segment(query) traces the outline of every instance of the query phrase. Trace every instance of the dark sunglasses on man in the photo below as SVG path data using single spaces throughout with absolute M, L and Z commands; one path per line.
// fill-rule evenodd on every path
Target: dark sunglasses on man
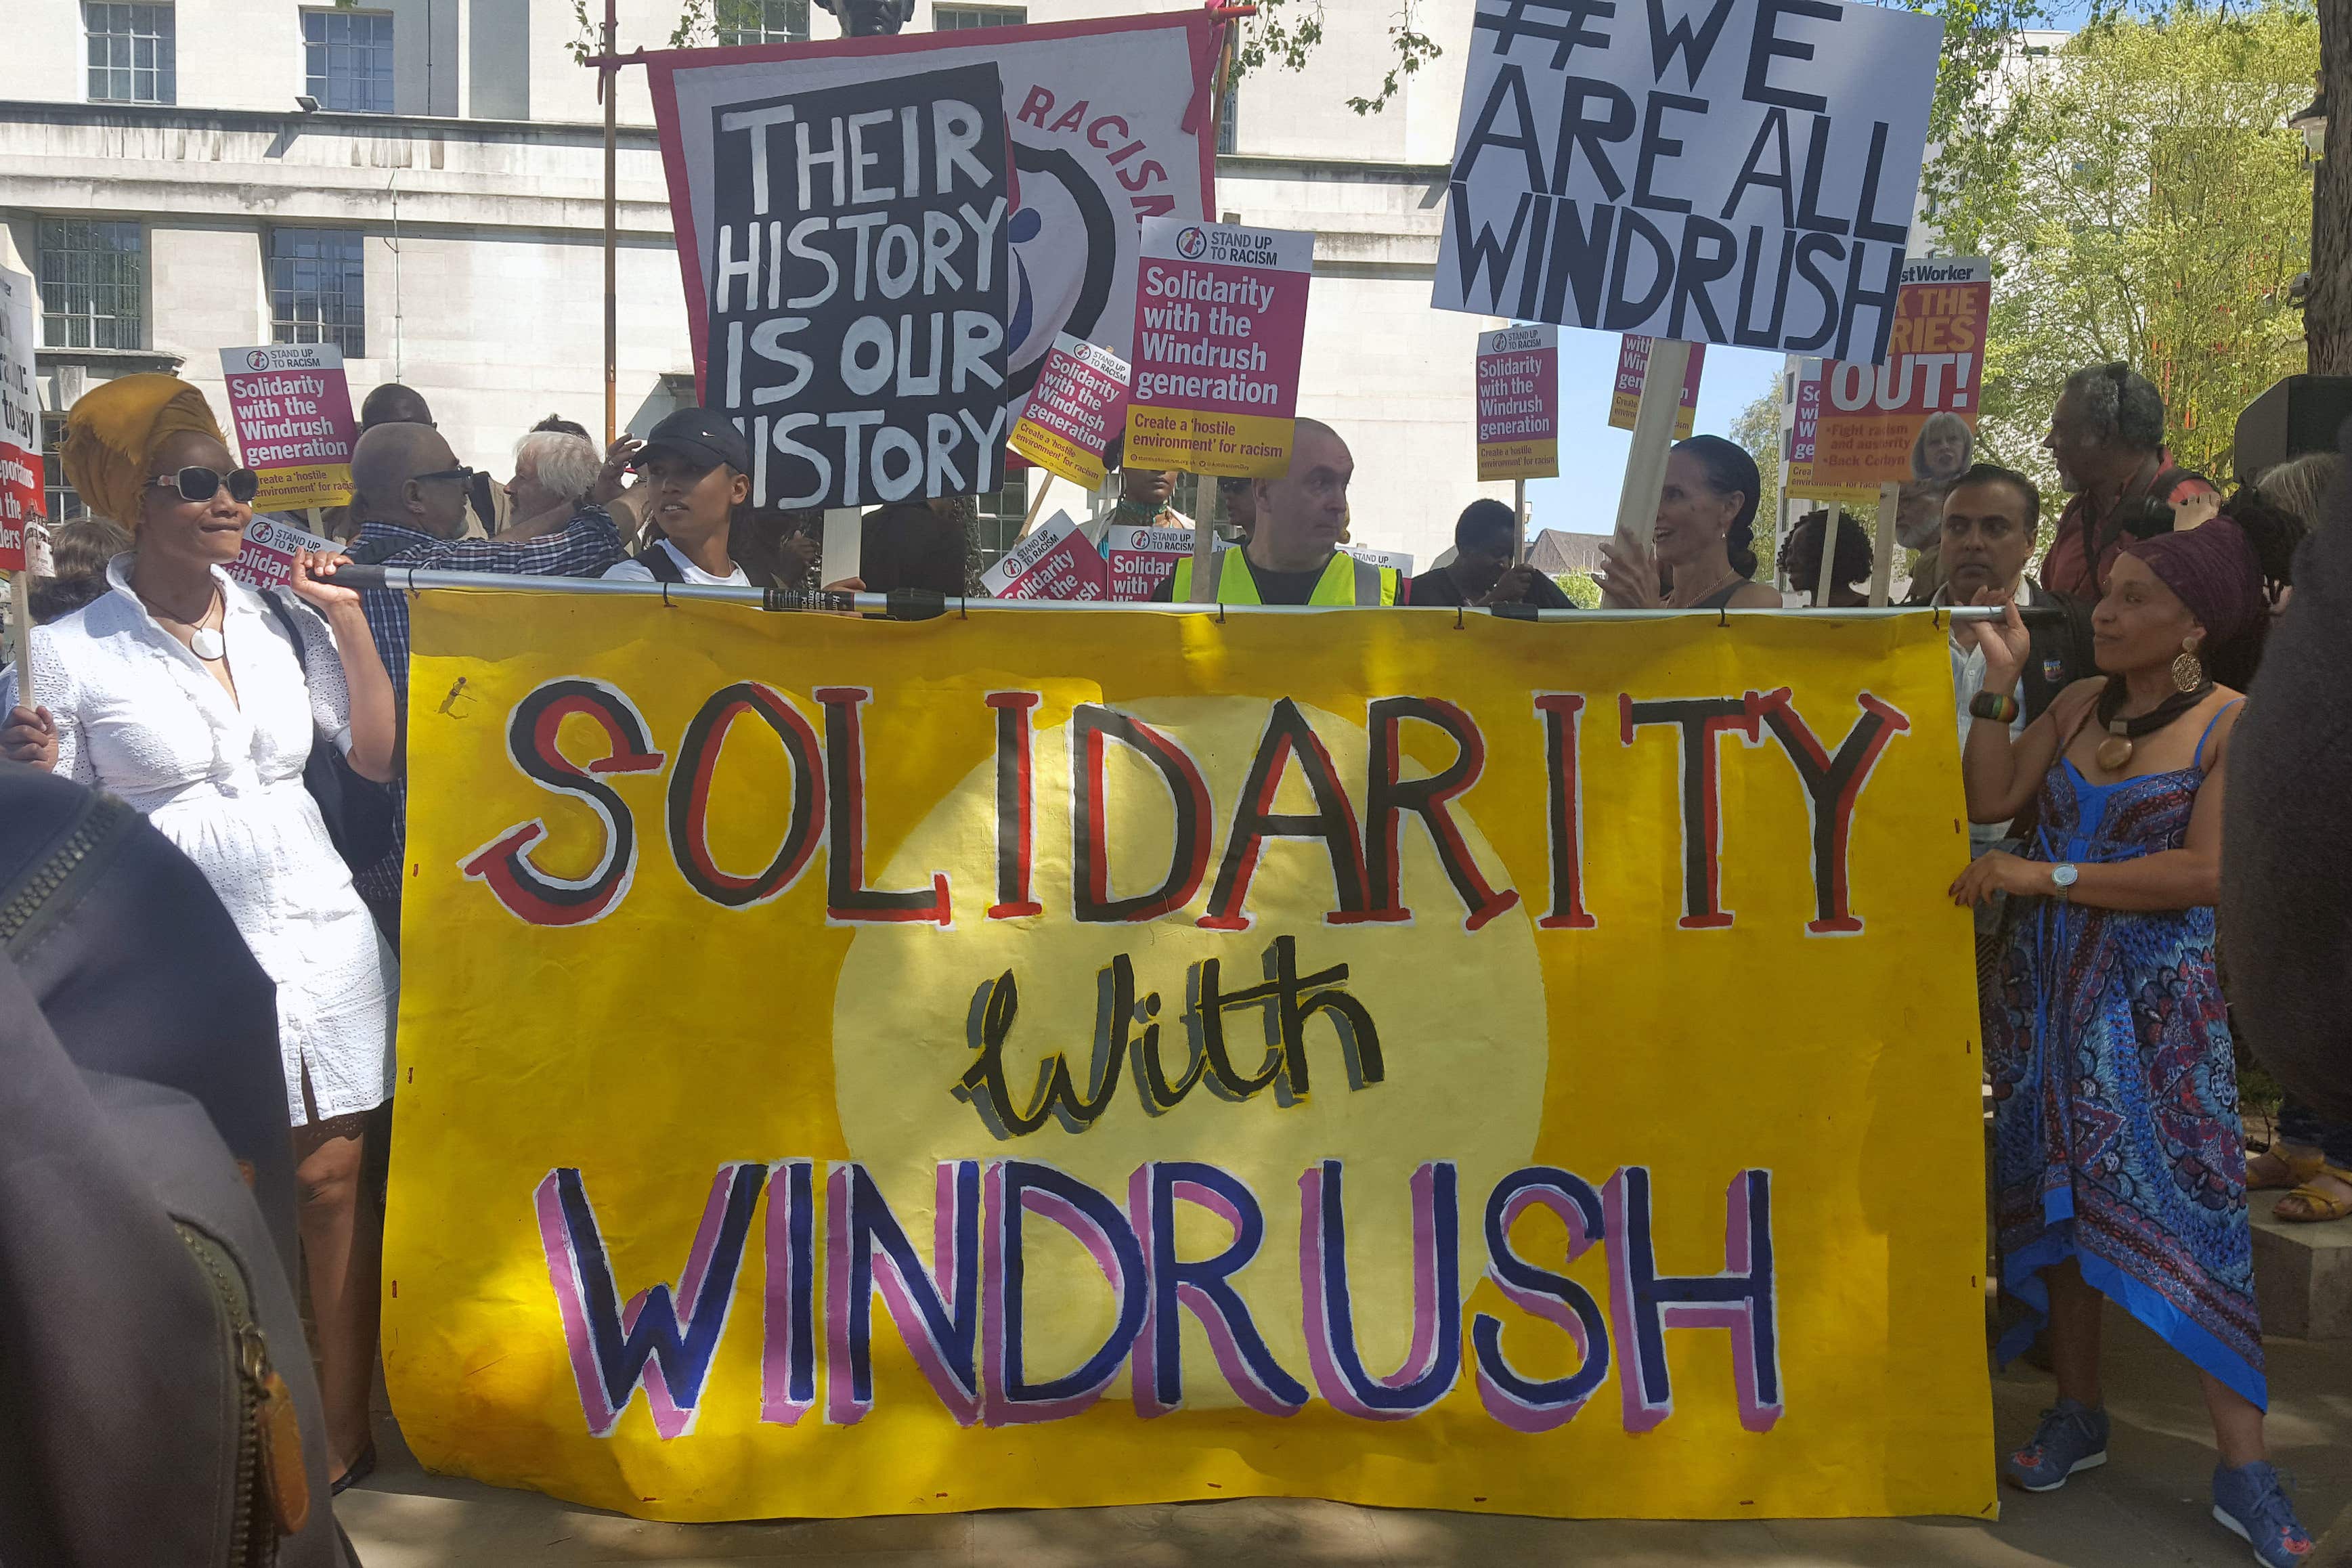
M 412 482 L 453 481 L 469 485 L 478 471 L 471 468 L 461 466 L 451 469 L 436 471 L 412 476 Z
M 257 493 L 259 478 L 252 469 L 241 468 L 224 473 L 199 466 L 181 468 L 174 475 L 154 478 L 149 481 L 150 488 L 173 488 L 183 500 L 196 502 L 209 501 L 226 486 L 232 500 L 239 503 L 250 503 Z

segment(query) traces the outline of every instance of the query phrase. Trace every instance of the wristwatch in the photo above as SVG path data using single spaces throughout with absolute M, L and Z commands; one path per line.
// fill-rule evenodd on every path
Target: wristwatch
M 2072 891 L 2079 879 L 2079 868 L 2074 864 L 2063 863 L 2052 867 L 2051 879 L 2055 895 L 2061 901 L 2070 900 Z

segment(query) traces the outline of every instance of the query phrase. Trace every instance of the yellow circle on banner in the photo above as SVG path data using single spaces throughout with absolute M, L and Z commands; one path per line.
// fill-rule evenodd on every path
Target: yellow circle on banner
M 1034 916 L 991 921 L 997 861 L 995 763 L 972 770 L 867 879 L 877 889 L 919 889 L 945 870 L 955 892 L 953 925 L 867 924 L 852 939 L 833 1005 L 837 1111 L 853 1156 L 873 1171 L 918 1249 L 929 1256 L 934 1162 L 1014 1158 L 1045 1163 L 1089 1184 L 1124 1209 L 1131 1173 L 1147 1160 L 1209 1163 L 1245 1181 L 1265 1215 L 1265 1247 L 1236 1281 L 1277 1361 L 1308 1382 L 1299 1284 L 1300 1176 L 1321 1159 L 1344 1161 L 1350 1294 L 1365 1366 L 1377 1376 L 1398 1369 L 1410 1349 L 1413 1239 L 1409 1180 L 1423 1161 L 1457 1163 L 1463 1294 L 1484 1271 L 1483 1207 L 1497 1178 L 1530 1162 L 1541 1117 L 1549 1051 L 1544 990 L 1528 905 L 1540 889 L 1475 931 L 1418 818 L 1402 826 L 1402 899 L 1413 923 L 1329 924 L 1336 905 L 1329 852 L 1319 839 L 1269 839 L 1257 861 L 1242 931 L 1199 927 L 1270 706 L 1264 699 L 1191 697 L 1124 703 L 1119 710 L 1181 741 L 1206 782 L 1212 803 L 1208 869 L 1188 909 L 1141 925 L 1078 924 L 1074 919 L 1068 710 L 1039 710 L 1034 745 Z M 1355 1071 L 1328 1014 L 1311 1017 L 1303 1030 L 1310 1090 L 1299 1100 L 1276 1083 L 1239 1101 L 1199 1082 L 1173 1108 L 1154 1113 L 1139 1089 L 1135 1047 L 1115 1061 L 1107 1048 L 1110 965 L 1123 953 L 1132 964 L 1139 1018 L 1156 1022 L 1165 1078 L 1179 1079 L 1194 1056 L 1185 1017 L 1202 962 L 1218 959 L 1225 993 L 1263 984 L 1276 937 L 1294 938 L 1297 974 L 1346 969 L 1330 982 L 1363 1005 L 1378 1031 L 1378 1081 L 1360 1040 Z M 1114 1324 L 1112 1295 L 1083 1249 L 1057 1227 L 1034 1216 L 1027 1223 L 1024 1359 L 1034 1377 L 1066 1373 L 1100 1344 Z M 1054 1118 L 1026 1136 L 999 1137 L 956 1087 L 976 1058 L 980 993 L 1009 971 L 1018 987 L 1018 1012 L 1003 1049 L 1004 1077 L 1016 1111 L 1031 1109 L 1058 1053 L 1081 1099 L 1114 1069 L 1118 1086 L 1097 1118 L 1076 1131 Z M 1171 862 L 1176 812 L 1160 773 L 1114 743 L 1105 763 L 1110 894 L 1133 897 L 1157 885 Z M 1303 710 L 1343 783 L 1361 827 L 1369 743 L 1365 726 L 1314 709 Z M 1269 1062 L 1271 1010 L 1242 1005 L 1223 1015 L 1236 1072 L 1245 1078 Z M 1189 1315 L 1183 1326 L 1186 1405 L 1205 1409 L 1234 1405 Z M 1407 721 L 1399 736 L 1403 776 L 1427 776 L 1451 761 L 1454 743 L 1430 725 Z M 1227 1222 L 1188 1204 L 1176 1214 L 1180 1256 L 1211 1258 L 1231 1243 Z M 1498 889 L 1508 887 L 1499 858 L 1457 801 L 1451 814 L 1484 876 Z M 1296 761 L 1286 765 L 1272 809 L 1307 815 L 1314 805 Z

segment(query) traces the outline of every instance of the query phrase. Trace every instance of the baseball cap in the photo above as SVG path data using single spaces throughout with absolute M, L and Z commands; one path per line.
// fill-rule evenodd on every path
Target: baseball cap
M 749 447 L 743 436 L 729 419 L 705 407 L 690 406 L 673 411 L 654 426 L 631 465 L 638 468 L 658 451 L 667 450 L 702 467 L 723 463 L 740 472 L 750 472 L 752 464 Z

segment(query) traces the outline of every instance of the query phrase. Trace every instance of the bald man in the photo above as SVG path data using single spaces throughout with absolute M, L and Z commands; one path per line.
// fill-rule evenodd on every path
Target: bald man
M 625 558 L 623 542 L 608 512 L 591 504 L 548 520 L 563 526 L 526 540 L 511 532 L 495 541 L 464 537 L 467 489 L 476 471 L 459 463 L 446 440 L 428 425 L 392 422 L 364 431 L 352 453 L 353 510 L 362 523 L 349 552 L 353 562 L 427 570 L 594 578 Z M 404 593 L 373 589 L 362 593 L 362 607 L 404 718 L 410 647 L 408 600 Z M 382 862 L 356 875 L 354 883 L 396 945 L 404 847 L 404 745 L 402 769 L 392 784 L 396 807 L 394 849 Z
M 1379 606 L 1404 603 L 1408 594 L 1398 571 L 1374 567 L 1339 552 L 1349 526 L 1348 488 L 1355 467 L 1346 442 L 1327 424 L 1304 416 L 1296 421 L 1290 466 L 1282 477 L 1250 481 L 1255 518 L 1248 541 L 1238 548 L 1220 548 L 1209 563 L 1216 583 L 1213 601 L 1223 604 Z M 1156 602 L 1189 602 L 1192 563 L 1188 558 L 1153 595 Z
M 432 427 L 434 421 L 429 407 L 420 394 L 404 384 L 394 383 L 378 385 L 362 400 L 360 429 L 364 432 L 384 424 L 408 423 Z

